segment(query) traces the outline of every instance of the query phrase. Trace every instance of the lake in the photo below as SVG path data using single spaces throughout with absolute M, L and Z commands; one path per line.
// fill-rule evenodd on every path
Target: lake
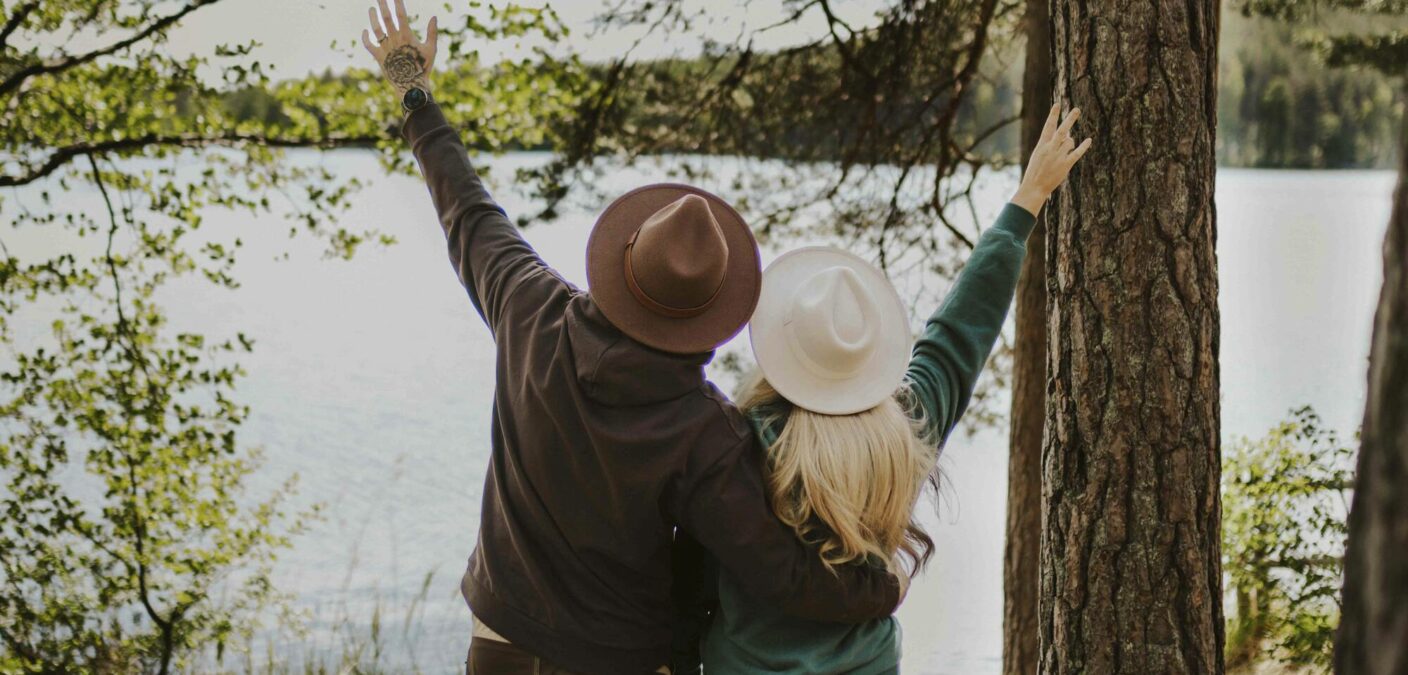
M 178 281 L 161 293 L 174 325 L 221 337 L 241 330 L 256 339 L 256 352 L 243 361 L 249 374 L 237 391 L 254 412 L 242 433 L 245 444 L 263 446 L 269 457 L 254 487 L 266 488 L 291 473 L 301 474 L 303 499 L 326 503 L 328 518 L 281 560 L 277 580 L 318 618 L 312 635 L 299 646 L 284 641 L 285 654 L 337 647 L 339 618 L 364 623 L 379 605 L 394 641 L 390 662 L 431 672 L 453 672 L 461 666 L 469 635 L 469 613 L 459 595 L 458 581 L 475 539 L 487 450 L 494 358 L 492 341 L 447 264 L 444 241 L 423 185 L 416 178 L 373 178 L 351 212 L 355 229 L 374 226 L 397 236 L 399 245 L 366 249 L 350 262 L 321 260 L 316 242 L 287 238 L 287 223 L 220 211 L 208 213 L 205 231 L 239 235 L 246 243 L 238 273 L 244 287 L 234 292 L 215 289 L 196 279 Z M 1261 435 L 1298 405 L 1313 404 L 1330 427 L 1351 435 L 1361 416 L 1371 318 L 1381 279 L 1381 245 L 1394 179 L 1391 172 L 1314 172 L 1223 169 L 1217 173 L 1218 243 L 1222 321 L 1221 360 L 1224 439 Z M 941 461 L 948 478 L 938 515 L 922 504 L 938 551 L 902 608 L 905 673 L 998 673 L 1001 647 L 1001 584 L 1006 476 L 1006 428 L 954 435 Z M 526 236 L 566 278 L 585 287 L 583 250 L 596 208 L 571 209 L 558 223 L 532 227 Z M 12 252 L 24 258 L 68 244 L 51 231 L 4 233 Z M 1011 172 L 986 178 L 978 196 L 979 217 L 992 218 L 1016 184 Z M 369 154 L 342 151 L 321 161 L 342 171 L 380 176 Z M 501 181 L 514 167 L 544 159 L 525 152 L 488 161 Z M 649 169 L 612 175 L 608 193 L 653 179 Z M 532 204 L 501 183 L 496 194 L 511 214 L 526 213 Z M 401 642 L 406 611 L 431 573 L 427 594 Z M 92 192 L 78 192 L 74 204 L 97 203 Z M 765 249 L 765 263 L 779 252 Z

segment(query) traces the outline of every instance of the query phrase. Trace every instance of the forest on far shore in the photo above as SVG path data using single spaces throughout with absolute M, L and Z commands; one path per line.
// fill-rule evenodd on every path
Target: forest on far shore
M 1328 67 L 1313 50 L 1306 49 L 1298 27 L 1271 18 L 1242 16 L 1236 9 L 1224 9 L 1219 52 L 1217 159 L 1219 166 L 1308 169 L 1392 169 L 1396 160 L 1396 135 L 1404 104 L 1398 98 L 1391 78 L 1369 67 Z M 1020 41 L 1010 40 L 989 52 L 973 93 L 963 102 L 954 126 L 958 133 L 977 134 L 999 120 L 1014 119 L 978 147 L 990 159 L 1013 161 L 1018 157 L 1022 70 Z M 277 124 L 287 120 L 279 100 L 265 89 L 247 88 L 227 96 L 231 114 L 237 119 Z M 681 125 L 691 110 L 665 110 L 652 106 L 631 109 L 641 119 L 627 120 L 627 124 L 673 126 Z M 678 78 L 705 71 L 700 60 L 659 60 L 643 66 L 661 76 Z M 796 128 L 794 141 L 835 146 L 826 129 L 812 129 Z M 551 143 L 539 136 L 538 142 L 513 142 L 486 150 L 552 150 Z M 329 71 L 315 77 L 324 83 L 343 81 L 352 86 L 354 78 Z M 1354 29 L 1349 18 L 1329 20 L 1331 27 Z M 607 64 L 587 64 L 588 71 L 605 71 Z M 676 146 L 667 150 L 688 153 L 695 149 Z

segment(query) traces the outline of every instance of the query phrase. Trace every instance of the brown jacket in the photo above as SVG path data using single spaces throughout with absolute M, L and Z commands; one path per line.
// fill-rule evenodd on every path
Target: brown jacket
M 671 636 L 672 541 L 677 527 L 696 539 L 750 592 L 799 616 L 828 621 L 857 622 L 890 614 L 898 601 L 898 587 L 890 577 L 853 566 L 833 574 L 770 513 L 765 495 L 760 450 L 744 416 L 703 377 L 710 353 L 682 357 L 654 350 L 625 337 L 607 321 L 590 298 L 546 266 L 488 194 L 470 164 L 464 146 L 433 103 L 411 114 L 402 129 L 422 170 L 447 237 L 451 262 L 476 308 L 492 331 L 497 347 L 496 390 L 491 429 L 492 452 L 483 495 L 478 543 L 461 586 L 476 617 L 511 642 L 574 671 L 612 675 L 652 672 L 669 661 Z

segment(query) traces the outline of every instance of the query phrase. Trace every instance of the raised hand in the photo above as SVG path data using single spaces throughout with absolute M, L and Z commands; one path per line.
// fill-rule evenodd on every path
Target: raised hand
M 368 9 L 372 29 L 362 31 L 362 40 L 365 47 L 377 60 L 385 77 L 400 96 L 410 89 L 417 88 L 430 92 L 429 75 L 435 58 L 437 37 L 437 17 L 431 17 L 426 30 L 426 41 L 420 41 L 411 29 L 403 0 L 394 0 L 395 10 L 394 18 L 386 0 L 377 0 L 379 7 Z
M 1058 104 L 1052 106 L 1039 140 L 1029 160 L 1019 188 L 1011 202 L 1036 215 L 1049 197 L 1065 180 L 1074 164 L 1082 157 L 1092 144 L 1092 139 L 1087 138 L 1077 146 L 1071 135 L 1072 127 L 1081 114 L 1079 108 L 1072 110 L 1058 126 L 1060 108 Z

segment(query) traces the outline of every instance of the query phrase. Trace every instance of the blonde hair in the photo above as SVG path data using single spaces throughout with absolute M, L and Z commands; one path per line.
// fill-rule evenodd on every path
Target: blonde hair
M 905 580 L 924 567 L 933 551 L 933 541 L 914 518 L 915 506 L 927 480 L 937 486 L 937 444 L 925 440 L 922 421 L 911 418 L 911 407 L 892 395 L 875 408 L 851 415 L 824 415 L 790 405 L 761 375 L 754 375 L 739 393 L 739 408 L 746 413 L 759 414 L 763 428 L 772 428 L 785 416 L 780 432 L 767 451 L 769 497 L 775 514 L 804 541 L 817 546 L 823 561 L 828 567 L 865 560 L 880 562 L 898 579 Z

